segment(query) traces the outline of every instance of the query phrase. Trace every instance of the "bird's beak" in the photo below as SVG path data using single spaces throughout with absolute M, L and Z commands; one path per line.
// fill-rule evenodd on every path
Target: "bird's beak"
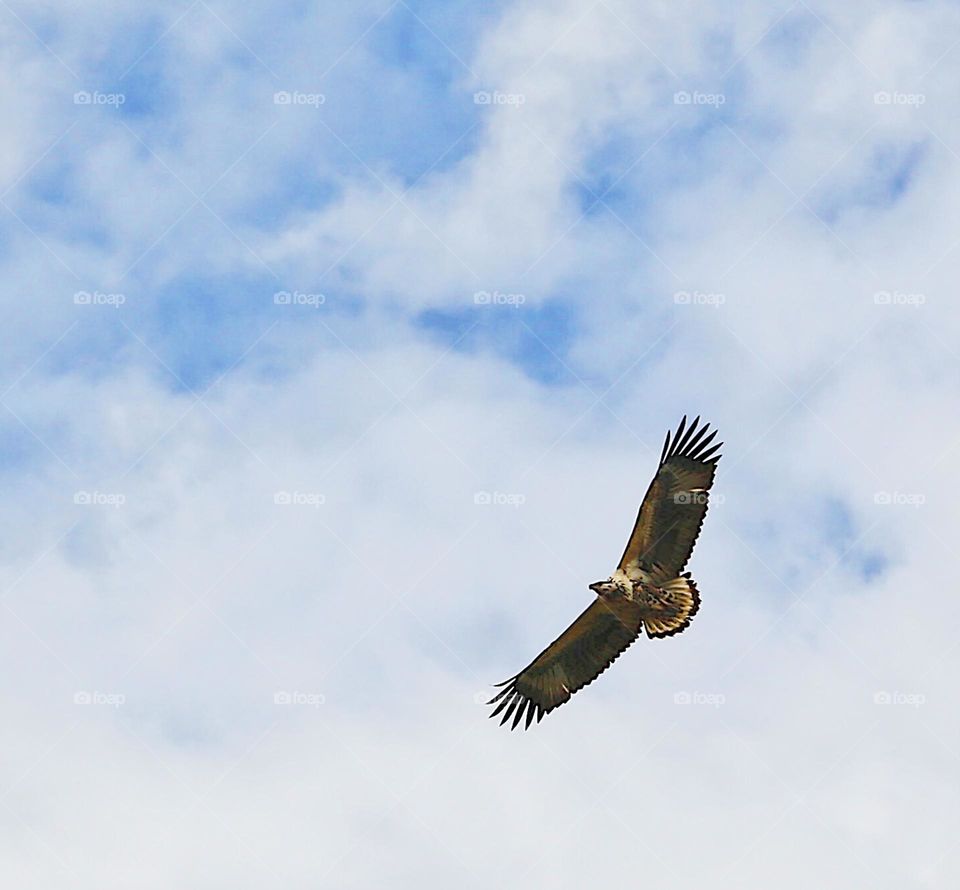
M 600 594 L 599 593 L 600 582 L 594 582 L 589 585 L 589 589 L 596 593 Z

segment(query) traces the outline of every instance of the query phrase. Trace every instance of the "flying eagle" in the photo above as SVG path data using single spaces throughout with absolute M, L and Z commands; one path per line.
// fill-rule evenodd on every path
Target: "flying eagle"
M 512 730 L 525 718 L 525 728 L 571 698 L 572 694 L 593 681 L 645 630 L 649 638 L 664 638 L 684 631 L 698 610 L 701 598 L 689 572 L 683 573 L 703 523 L 722 442 L 709 447 L 717 432 L 707 434 L 709 423 L 698 429 L 699 415 L 685 431 L 685 415 L 672 439 L 668 430 L 657 471 L 641 504 L 634 527 L 616 571 L 607 579 L 588 585 L 598 598 L 548 647 L 520 673 L 496 686 L 504 687 L 488 704 L 497 704 L 491 718 L 503 711 L 501 726 L 513 716 Z

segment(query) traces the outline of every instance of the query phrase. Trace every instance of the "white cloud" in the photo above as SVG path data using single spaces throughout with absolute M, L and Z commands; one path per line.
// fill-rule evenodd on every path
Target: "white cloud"
M 330 297 L 319 309 L 272 304 L 273 276 L 214 216 L 200 210 L 151 246 L 192 199 L 116 120 L 82 118 L 68 145 L 70 202 L 44 201 L 30 175 L 8 198 L 48 247 L 10 217 L 5 347 L 8 460 L 3 467 L 0 655 L 6 708 L 0 817 L 12 842 L 0 874 L 20 887 L 430 885 L 576 886 L 643 876 L 652 886 L 947 886 L 959 867 L 951 838 L 958 724 L 951 694 L 957 609 L 950 585 L 957 453 L 953 196 L 958 186 L 948 6 L 847 10 L 746 8 L 736 21 L 695 7 L 511 6 L 483 30 L 454 91 L 498 90 L 526 101 L 484 108 L 470 151 L 410 184 L 395 159 L 345 160 L 324 141 L 316 167 L 335 184 L 330 201 L 247 215 L 323 127 L 280 124 L 223 184 L 211 206 L 288 287 L 322 288 Z M 525 736 L 488 722 L 477 693 L 523 666 L 577 614 L 619 553 L 666 432 L 686 410 L 716 423 L 726 441 L 712 510 L 692 563 L 705 603 L 689 632 L 666 642 L 641 641 L 598 681 Z M 274 119 L 272 76 L 200 8 L 195 27 L 174 29 L 159 50 L 179 61 L 180 112 L 129 124 L 193 188 L 218 176 Z M 550 295 L 569 301 L 570 345 L 544 337 L 576 376 L 568 386 L 543 386 L 487 347 L 449 350 L 416 325 L 422 308 L 474 310 L 477 289 L 524 293 L 523 307 L 485 307 L 536 327 L 536 307 Z M 36 107 L 7 85 L 17 133 L 0 165 L 8 186 L 59 133 L 35 109 L 74 85 L 39 45 L 13 59 L 16 73 L 43 93 Z M 283 79 L 327 67 L 310 54 L 325 21 L 254 20 L 216 9 Z M 203 274 L 269 282 L 255 310 L 238 289 L 235 318 L 199 303 L 172 322 L 157 307 L 159 292 Z M 210 344 L 180 344 L 191 359 L 225 351 L 238 362 L 197 401 L 152 355 L 192 330 L 210 331 Z M 369 9 L 331 24 L 326 57 L 345 51 L 379 13 Z M 81 65 L 91 23 L 83 18 L 50 44 L 70 65 Z M 130 291 L 125 308 L 73 305 L 77 288 Z M 677 89 L 725 95 L 721 108 L 674 105 Z M 875 103 L 877 90 L 926 95 L 922 106 Z M 621 177 L 601 208 L 580 218 L 593 192 Z M 391 70 L 362 40 L 356 51 L 385 78 Z M 261 31 L 292 42 L 283 54 L 257 39 Z M 126 268 L 149 247 L 149 259 L 120 287 Z

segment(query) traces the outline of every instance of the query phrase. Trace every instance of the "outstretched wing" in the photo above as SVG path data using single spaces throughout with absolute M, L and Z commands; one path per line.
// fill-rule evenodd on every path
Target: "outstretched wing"
M 526 715 L 525 728 L 529 728 L 534 717 L 539 721 L 542 716 L 568 700 L 572 694 L 590 683 L 612 663 L 638 636 L 642 628 L 639 605 L 623 600 L 610 601 L 598 598 L 546 649 L 520 673 L 498 685 L 504 687 L 488 704 L 499 703 L 491 715 L 492 718 L 504 710 L 501 725 L 513 716 L 513 730 Z
M 667 434 L 657 472 L 643 499 L 633 531 L 618 566 L 629 575 L 632 569 L 641 569 L 651 574 L 658 580 L 668 580 L 679 576 L 689 559 L 707 511 L 709 490 L 712 485 L 722 442 L 708 448 L 717 431 L 705 437 L 710 424 L 698 428 L 699 415 L 684 434 L 686 419 L 684 415 L 671 444 L 671 434 Z

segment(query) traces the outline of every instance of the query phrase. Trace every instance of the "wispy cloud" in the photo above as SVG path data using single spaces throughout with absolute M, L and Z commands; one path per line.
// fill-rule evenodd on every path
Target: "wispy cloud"
M 19 843 L 0 873 L 18 887 L 160 886 L 296 886 L 447 885 L 570 886 L 644 876 L 654 886 L 947 886 L 958 871 L 954 847 L 956 600 L 951 591 L 960 317 L 954 307 L 960 138 L 955 112 L 956 12 L 945 6 L 836 9 L 804 3 L 723 10 L 614 3 L 450 5 L 398 2 L 251 7 L 196 2 L 165 10 L 5 5 L 7 135 L 1 157 L 0 479 L 0 653 L 7 727 L 0 810 Z M 666 432 L 684 414 L 704 414 L 726 439 L 714 500 L 693 564 L 704 606 L 682 637 L 637 646 L 597 683 L 522 739 L 492 730 L 480 701 L 575 618 L 619 553 Z

